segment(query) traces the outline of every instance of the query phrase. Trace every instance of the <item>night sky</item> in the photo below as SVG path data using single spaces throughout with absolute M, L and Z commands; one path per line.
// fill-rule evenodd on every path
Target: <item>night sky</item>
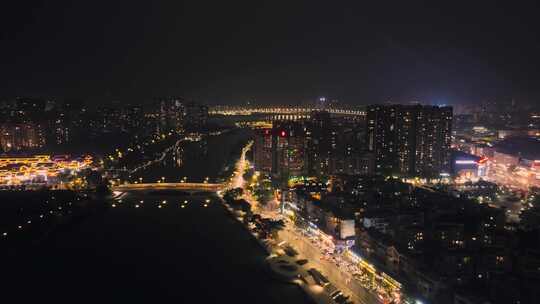
M 4 1 L 0 8 L 0 98 L 19 96 L 37 96 L 72 97 L 104 103 L 114 100 L 140 102 L 159 96 L 178 95 L 213 104 L 240 103 L 251 100 L 261 103 L 297 103 L 325 95 L 352 105 L 387 101 L 402 102 L 416 100 L 428 103 L 464 103 L 515 98 L 519 102 L 535 103 L 540 97 L 540 30 L 539 9 L 516 0 L 514 7 L 498 7 L 495 1 L 481 3 L 474 1 L 441 5 L 432 0 L 415 6 L 409 1 L 290 1 L 172 1 L 156 3 L 149 1 L 24 1 Z

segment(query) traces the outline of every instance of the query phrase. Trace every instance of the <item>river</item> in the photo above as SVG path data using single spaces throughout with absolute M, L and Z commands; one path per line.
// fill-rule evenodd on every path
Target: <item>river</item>
M 3 277 L 8 278 L 8 285 L 3 285 L 3 299 L 17 299 L 17 302 L 94 303 L 310 303 L 305 294 L 296 286 L 279 282 L 271 278 L 264 262 L 266 254 L 239 223 L 230 216 L 214 194 L 202 195 L 187 195 L 169 191 L 165 192 L 127 192 L 119 200 L 96 202 L 106 205 L 83 220 L 64 227 L 39 244 L 19 253 L 16 257 L 10 257 L 3 269 Z M 228 172 L 216 161 L 233 164 L 231 157 L 237 157 L 241 151 L 233 153 L 231 147 L 236 143 L 228 136 L 238 136 L 238 143 L 247 142 L 247 136 L 243 138 L 236 132 L 209 141 L 206 155 L 197 153 L 185 154 L 184 164 L 192 164 L 193 175 L 199 178 L 208 175 L 219 177 Z M 185 167 L 180 169 L 170 162 L 171 166 L 162 165 L 163 170 L 151 168 L 153 174 L 171 176 L 192 173 Z
M 242 148 L 247 142 L 250 136 L 251 131 L 244 129 L 236 129 L 217 136 L 210 136 L 204 137 L 199 141 L 194 142 L 184 141 L 180 146 L 180 150 L 168 152 L 163 160 L 148 168 L 133 175 L 132 179 L 136 181 L 141 176 L 145 182 L 154 182 L 164 177 L 167 182 L 178 182 L 186 176 L 188 182 L 202 182 L 207 176 L 213 181 L 225 178 L 232 172 L 234 163 L 239 156 Z

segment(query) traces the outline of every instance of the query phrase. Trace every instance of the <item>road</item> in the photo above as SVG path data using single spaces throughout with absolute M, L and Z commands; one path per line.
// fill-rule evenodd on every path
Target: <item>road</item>
M 279 239 L 287 242 L 293 246 L 302 256 L 310 261 L 311 267 L 318 269 L 329 279 L 331 283 L 346 294 L 351 296 L 351 300 L 355 303 L 370 304 L 380 303 L 375 297 L 354 280 L 350 274 L 341 270 L 332 262 L 325 259 L 319 248 L 315 246 L 305 237 L 295 232 L 293 228 L 289 226 L 279 233 Z
M 242 150 L 240 157 L 235 167 L 236 167 L 232 180 L 231 184 L 232 188 L 244 188 L 246 182 L 245 181 L 243 177 L 243 175 L 249 164 L 247 160 L 246 159 L 246 153 L 251 149 L 253 142 L 249 142 Z
M 534 178 L 536 175 L 536 170 L 530 168 L 518 167 L 512 169 L 505 164 L 498 163 L 494 161 L 489 161 L 488 176 L 483 178 L 487 180 L 496 183 L 501 186 L 505 186 L 511 188 L 522 191 L 528 191 L 530 187 L 540 186 L 538 179 Z
M 278 242 L 283 241 L 290 243 L 299 253 L 301 257 L 310 260 L 309 265 L 314 268 L 319 269 L 335 286 L 346 294 L 351 296 L 351 300 L 355 303 L 370 304 L 383 303 L 377 299 L 374 294 L 369 292 L 346 271 L 345 271 L 332 262 L 325 259 L 321 249 L 312 244 L 308 238 L 295 231 L 294 225 L 287 223 L 286 229 L 279 232 L 278 238 Z M 250 163 L 245 159 L 245 155 L 252 145 L 250 142 L 242 151 L 241 155 L 236 165 L 236 169 L 230 183 L 230 187 L 235 188 L 241 188 L 245 189 L 246 182 L 243 177 L 243 174 L 248 167 Z M 262 210 L 258 208 L 258 203 L 251 195 L 248 191 L 244 191 L 243 198 L 251 204 L 254 212 L 273 219 L 281 218 L 277 211 Z

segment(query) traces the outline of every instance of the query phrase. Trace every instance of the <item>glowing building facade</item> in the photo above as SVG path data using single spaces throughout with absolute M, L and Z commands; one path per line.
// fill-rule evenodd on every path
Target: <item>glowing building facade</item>
M 0 185 L 13 185 L 39 183 L 42 184 L 53 184 L 57 181 L 56 177 L 63 172 L 75 172 L 82 169 L 87 168 L 92 164 L 92 158 L 89 156 L 78 159 L 72 159 L 66 156 L 35 155 L 27 157 L 0 157 Z
M 375 170 L 381 173 L 405 176 L 419 176 L 432 177 L 449 171 L 452 122 L 452 107 L 446 107 L 412 105 L 374 105 L 367 108 L 367 136 L 366 140 L 369 151 L 375 154 Z

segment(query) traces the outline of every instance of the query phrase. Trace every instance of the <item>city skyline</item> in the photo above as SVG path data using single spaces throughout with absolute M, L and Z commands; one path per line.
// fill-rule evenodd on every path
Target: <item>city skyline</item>
M 6 261 L 3 298 L 17 298 L 19 302 L 239 303 L 278 304 L 540 304 L 540 156 L 540 88 L 537 83 L 540 66 L 540 25 L 536 4 L 458 3 L 273 1 L 228 1 L 79 2 L 39 0 L 4 4 L 0 16 L 0 260 Z

